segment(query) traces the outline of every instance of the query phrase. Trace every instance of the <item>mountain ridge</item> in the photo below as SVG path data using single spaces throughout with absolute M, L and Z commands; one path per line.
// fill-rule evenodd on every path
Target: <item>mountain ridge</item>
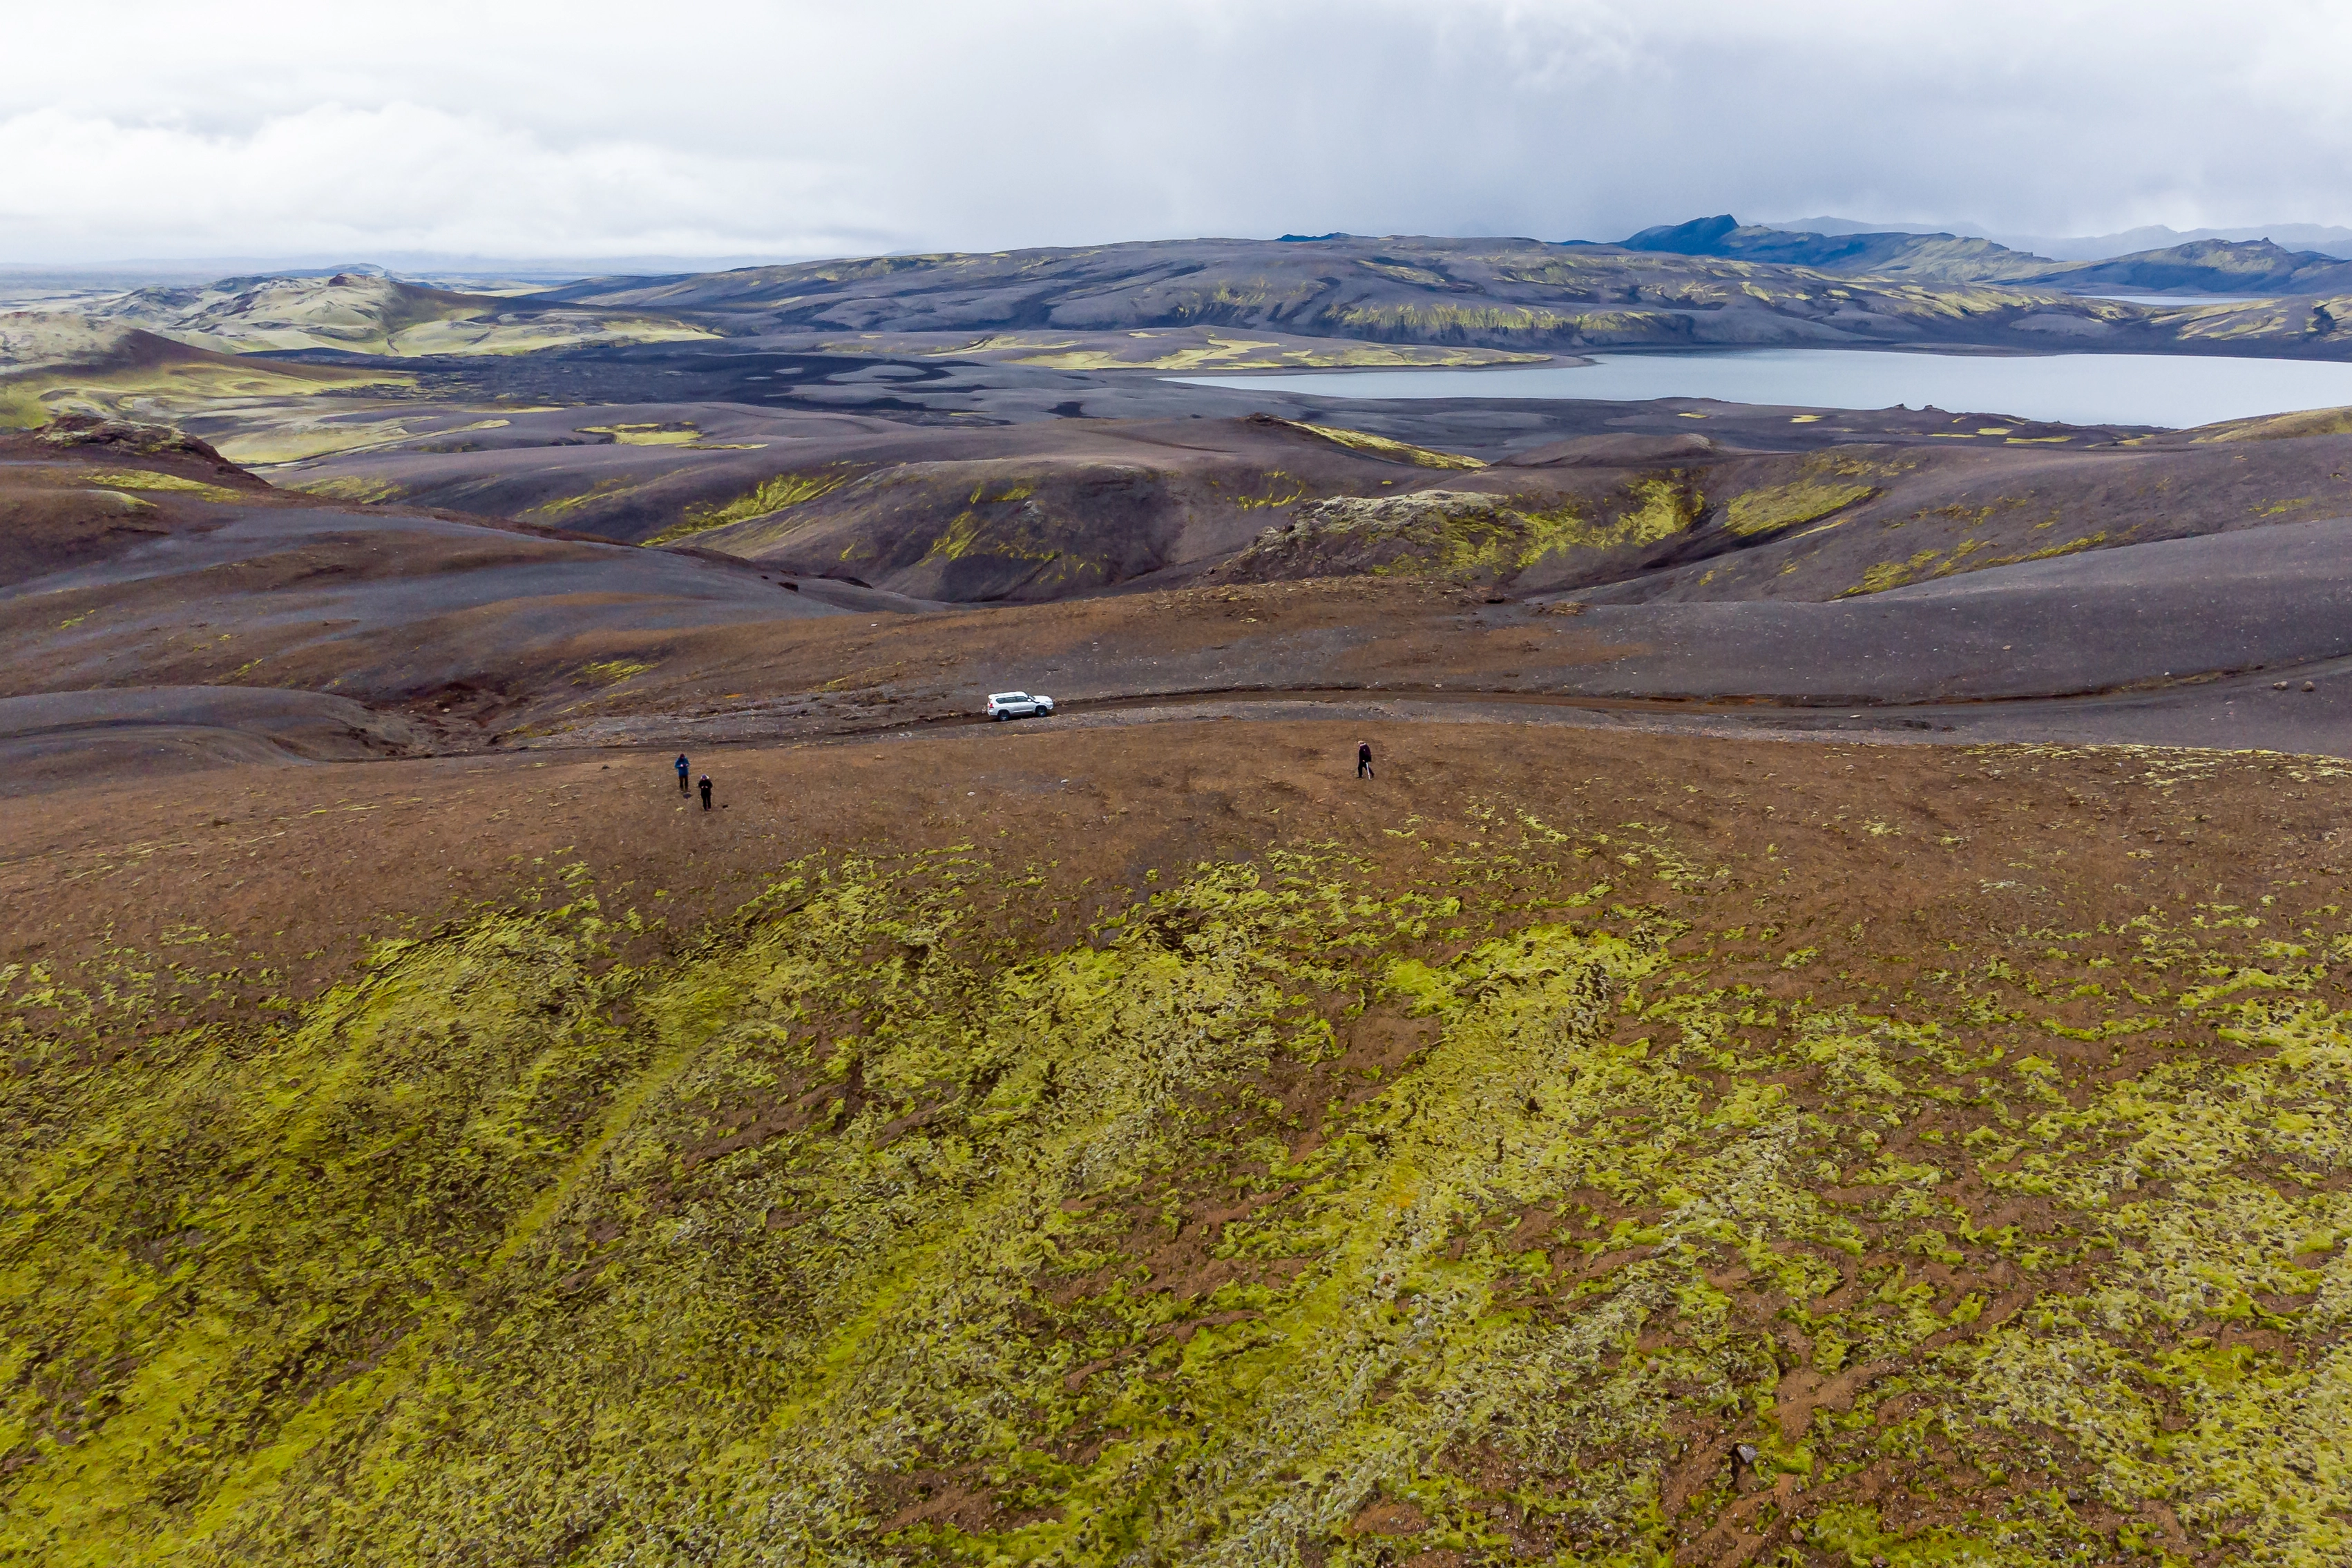
M 355 268 L 329 276 L 272 275 L 224 279 L 203 286 L 140 288 L 84 310 L 94 319 L 126 322 L 197 346 L 236 353 L 320 349 L 401 357 L 427 353 L 515 352 L 523 348 L 708 336 L 708 330 L 640 312 L 617 312 L 562 306 L 535 295 L 488 295 L 431 288 Z
M 2352 289 L 2352 264 L 2319 251 L 2292 251 L 2269 240 L 2193 239 L 2169 247 L 2088 260 L 2063 260 L 2020 251 L 1982 237 L 1901 230 L 1828 233 L 1743 224 L 1727 214 L 1643 229 L 1622 243 L 1632 250 L 1809 267 L 1849 276 L 1906 277 L 1948 282 L 2001 282 L 2078 289 L 2085 285 L 2213 292 L 2261 289 L 2282 295 L 2332 293 Z
M 2103 341 L 2124 351 L 2275 353 L 2329 358 L 2352 347 L 2334 341 L 2334 313 L 2278 311 L 2241 321 L 2091 299 L 2034 283 L 1853 274 L 1780 262 L 1527 239 L 1395 236 L 1336 239 L 1144 241 L 1098 247 L 861 258 L 667 278 L 583 280 L 533 298 L 731 322 L 730 332 L 973 333 L 1007 331 L 1124 332 L 1153 328 L 1213 326 L 1385 342 L 1446 343 L 1559 353 L 1617 348 L 1970 346 L 2044 352 L 2054 340 Z M 1976 266 L 2027 271 L 2041 262 L 1972 241 Z
M 1984 237 L 2011 248 L 2065 260 L 2101 260 L 2151 249 L 2162 249 L 2202 239 L 2242 241 L 2270 239 L 2287 247 L 2314 250 L 2338 258 L 2352 259 L 2352 226 L 2297 222 L 2179 230 L 2158 223 L 2100 235 L 2032 235 L 2002 231 L 1996 226 L 1969 222 L 1924 225 L 1857 220 L 1829 215 L 1769 223 L 1762 226 L 1794 232 L 1810 232 L 1831 236 L 1866 233 L 1953 233 Z

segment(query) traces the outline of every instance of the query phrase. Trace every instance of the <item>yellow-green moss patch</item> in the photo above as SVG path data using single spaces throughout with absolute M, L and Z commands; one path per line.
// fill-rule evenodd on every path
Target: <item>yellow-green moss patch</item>
M 1463 455 L 1439 451 L 1389 438 L 1336 426 L 1283 420 L 1278 422 L 1352 449 L 1429 468 L 1467 470 L 1483 468 L 1487 466 L 1483 460 Z
M 1864 483 L 1834 481 L 1810 478 L 1742 492 L 1730 500 L 1725 508 L 1724 523 L 1733 533 L 1745 537 L 1813 521 L 1878 495 L 1879 488 Z
M 583 664 L 575 673 L 576 679 L 582 681 L 600 685 L 614 685 L 656 668 L 650 663 L 624 659 L 613 659 Z
M 618 444 L 635 446 L 689 446 L 701 440 L 701 431 L 691 423 L 656 424 L 625 424 L 579 427 L 581 433 L 611 435 Z
M 251 499 L 238 490 L 181 476 L 147 470 L 106 470 L 90 473 L 86 477 L 94 484 L 122 489 L 184 492 L 209 501 L 232 503 Z
M 293 479 L 286 487 L 304 493 L 365 504 L 376 504 L 396 500 L 404 493 L 401 486 L 391 481 L 359 476 L 342 476 L 334 478 Z M 557 510 L 552 505 L 540 510 Z
M 1812 942 L 1759 923 L 1752 868 L 1716 864 L 1719 839 L 1636 823 L 1561 829 L 1507 802 L 1470 808 L 1475 837 L 1382 867 L 1314 843 L 1174 868 L 1097 916 L 1066 874 L 963 845 L 890 857 L 812 855 L 659 964 L 616 962 L 639 913 L 604 908 L 578 868 L 570 901 L 546 913 L 490 912 L 380 950 L 365 971 L 318 1000 L 182 1026 L 166 1018 L 226 977 L 132 954 L 89 983 L 10 965 L 0 1024 L 0 1558 L 55 1564 L 418 1563 L 1378 1563 L 1413 1549 L 1560 1563 L 1663 1563 L 1722 1520 L 1863 1562 L 2035 1564 L 2137 1552 L 2290 1567 L 2352 1553 L 2352 1019 L 2330 965 L 2352 942 L 2340 920 L 2214 903 L 2065 931 L 1973 918 L 1907 982 L 1847 985 Z
M 844 465 L 811 473 L 783 473 L 762 481 L 751 490 L 724 502 L 689 508 L 677 522 L 646 540 L 646 544 L 659 545 L 706 531 L 755 519 L 815 500 L 836 489 L 855 477 L 856 470 Z

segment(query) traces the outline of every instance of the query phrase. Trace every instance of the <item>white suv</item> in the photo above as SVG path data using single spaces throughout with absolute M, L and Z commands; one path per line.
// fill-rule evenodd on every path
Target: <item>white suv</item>
M 1053 699 L 1043 695 L 1034 695 L 1019 691 L 993 693 L 987 698 L 983 711 L 989 717 L 999 721 L 1022 717 L 1049 715 L 1054 711 Z

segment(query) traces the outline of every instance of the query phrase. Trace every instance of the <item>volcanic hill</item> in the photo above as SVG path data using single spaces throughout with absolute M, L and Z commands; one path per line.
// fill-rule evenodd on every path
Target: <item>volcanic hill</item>
M 1997 282 L 2056 286 L 2075 292 L 2120 288 L 2166 291 L 2339 296 L 2352 291 L 2352 262 L 2318 252 L 2289 250 L 2272 242 L 2208 239 L 2092 260 L 2058 261 L 2009 248 L 1982 238 L 1895 231 L 1825 235 L 1739 224 L 1729 214 L 1643 230 L 1622 242 L 1627 249 L 1773 263 L 1860 277 L 1906 278 L 1951 283 Z
M 1518 239 L 1341 237 L 1307 241 L 1192 240 L 996 253 L 892 257 L 762 268 L 669 279 L 591 280 L 546 291 L 543 299 L 733 321 L 737 331 L 1118 332 L 1152 327 L 1218 326 L 1384 342 L 1465 344 L 1519 351 L 1790 344 L 1843 346 L 1937 343 L 2047 348 L 2051 333 L 2110 336 L 2116 348 L 2180 352 L 2227 330 L 2235 352 L 2329 355 L 2346 349 L 2325 331 L 2221 326 L 2231 307 L 2153 308 L 1987 280 L 1914 278 L 1662 251 Z M 2331 272 L 2302 293 L 2328 293 L 2344 286 Z
M 2184 310 L 1535 242 L 1333 240 L 918 258 L 584 286 L 521 303 L 369 279 L 242 280 L 91 316 L 0 321 L 14 418 L 0 458 L 0 1561 L 66 1565 L 385 1563 L 1066 1564 L 2325 1564 L 2352 1556 L 2352 413 L 2332 409 L 2181 431 L 2046 426 L 1980 411 L 1320 397 L 1167 380 L 1202 363 L 1476 362 L 1612 341 L 2025 342 L 2053 321 L 2155 347 L 2233 321 L 2281 353 L 2335 353 L 2314 300 Z M 1052 718 L 989 724 L 980 699 L 1017 685 L 1057 699 Z
M 679 798 L 662 750 L 208 771 L 159 787 L 104 775 L 13 821 L 0 878 L 5 1365 L 0 1554 L 52 1563 L 757 1561 L 1176 1563 L 2326 1562 L 2345 1550 L 2340 1305 L 2352 1287 L 2340 1102 L 2352 1087 L 2340 764 L 2209 753 L 1788 744 L 1397 717 L 952 734 L 822 748 L 696 748 L 722 809 Z M 1356 741 L 1374 744 L 1380 778 L 1349 778 Z

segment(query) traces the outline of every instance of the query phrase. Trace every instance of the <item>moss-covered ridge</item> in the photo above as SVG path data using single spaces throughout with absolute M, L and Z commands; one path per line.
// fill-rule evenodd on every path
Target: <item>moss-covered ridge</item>
M 244 1024 L 141 1027 L 160 991 L 203 994 L 205 974 L 122 969 L 100 990 L 12 973 L 0 1273 L 0 1559 L 54 1562 L 1375 1562 L 1434 1546 L 1482 1560 L 1633 1563 L 1811 1552 L 1825 1560 L 2042 1563 L 2083 1552 L 2287 1563 L 2343 1560 L 2349 1454 L 2341 1329 L 2352 1295 L 2339 910 L 2293 921 L 2263 903 L 1984 935 L 1912 970 L 1844 969 L 1756 918 L 1736 879 L 1641 825 L 1574 834 L 1496 810 L 1469 847 L 1422 849 L 1407 827 L 1381 866 L 1309 844 L 1192 871 L 1096 921 L 1097 890 L 964 847 L 884 859 L 814 857 L 677 958 L 645 968 L 613 962 L 641 920 L 579 895 L 551 913 L 491 915 L 385 951 L 352 986 Z
M 1624 557 L 1684 535 L 1695 526 L 1705 503 L 1687 472 L 1671 470 L 1631 478 L 1612 494 L 1589 501 L 1565 497 L 1524 497 L 1443 489 L 1370 497 L 1339 497 L 1305 503 L 1287 521 L 1269 526 L 1214 574 L 1228 580 L 1271 581 L 1339 574 L 1432 575 L 1525 584 L 1532 578 L 1575 574 L 1595 560 Z

